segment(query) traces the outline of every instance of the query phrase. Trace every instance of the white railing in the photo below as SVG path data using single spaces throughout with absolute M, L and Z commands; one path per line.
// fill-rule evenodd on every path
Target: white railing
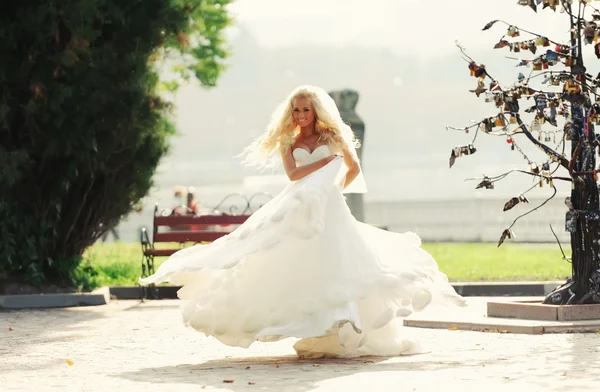
M 543 200 L 531 199 L 529 204 L 518 205 L 506 212 L 502 211 L 505 200 L 480 199 L 440 201 L 370 202 L 365 205 L 366 223 L 387 226 L 389 230 L 398 232 L 415 231 L 426 242 L 454 241 L 485 242 L 497 242 L 503 230 L 507 228 L 515 218 L 540 204 Z M 550 223 L 561 242 L 570 241 L 569 235 L 564 229 L 564 220 L 567 209 L 562 198 L 552 200 L 536 211 L 518 220 L 513 229 L 516 237 L 511 242 L 556 242 L 550 228 Z

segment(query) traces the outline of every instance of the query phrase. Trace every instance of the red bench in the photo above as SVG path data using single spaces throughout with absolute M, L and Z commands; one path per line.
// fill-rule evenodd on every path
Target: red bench
M 141 277 L 147 277 L 155 273 L 154 262 L 154 257 L 167 257 L 191 244 L 202 243 L 209 243 L 230 233 L 249 218 L 253 212 L 251 206 L 252 200 L 259 196 L 265 196 L 269 199 L 273 197 L 265 193 L 259 193 L 248 199 L 240 195 L 230 195 L 219 204 L 220 208 L 224 201 L 233 196 L 242 197 L 244 201 L 242 209 L 235 206 L 229 208 L 230 213 L 221 213 L 218 208 L 212 209 L 212 214 L 194 215 L 174 215 L 171 210 L 159 210 L 157 205 L 154 210 L 152 233 L 151 238 L 146 229 L 142 227 L 140 235 L 142 254 Z M 149 291 L 154 298 L 158 298 L 158 292 L 152 284 L 149 288 L 142 287 L 142 299 L 146 298 Z M 160 244 L 175 244 L 178 246 L 162 247 L 155 245 Z M 243 212 L 235 214 L 236 209 Z

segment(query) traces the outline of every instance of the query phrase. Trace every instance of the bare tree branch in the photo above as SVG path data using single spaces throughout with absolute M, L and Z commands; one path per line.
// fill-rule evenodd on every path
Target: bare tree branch
M 509 175 L 513 173 L 518 172 L 532 176 L 537 177 L 544 179 L 555 180 L 560 180 L 570 182 L 572 181 L 572 178 L 559 176 L 545 175 L 538 173 L 529 172 L 521 169 L 511 169 L 509 171 L 496 176 L 473 177 L 465 179 L 464 181 L 481 180 L 488 178 L 492 183 L 497 182 L 505 178 Z M 527 192 L 534 188 L 530 188 Z
M 519 219 L 532 213 L 540 208 L 546 204 L 552 199 L 554 198 L 557 192 L 556 186 L 552 186 L 553 192 L 553 194 L 543 202 L 534 208 L 529 211 L 525 213 L 520 215 L 516 218 L 514 220 L 507 230 L 509 230 L 514 226 Z
M 551 224 L 549 225 L 551 230 L 551 231 L 555 238 L 562 254 L 563 255 L 563 259 L 569 261 L 569 260 L 566 256 L 559 240 L 553 229 Z

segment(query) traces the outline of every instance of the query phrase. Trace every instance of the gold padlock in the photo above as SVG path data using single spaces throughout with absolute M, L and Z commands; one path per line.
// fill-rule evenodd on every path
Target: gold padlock
M 563 90 L 565 92 L 576 94 L 582 91 L 580 87 L 573 79 L 568 79 L 565 83 Z

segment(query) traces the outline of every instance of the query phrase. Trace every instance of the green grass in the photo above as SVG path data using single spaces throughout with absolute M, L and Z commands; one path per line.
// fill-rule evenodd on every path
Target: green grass
M 512 244 L 506 243 L 499 248 L 494 244 L 468 243 L 426 243 L 422 246 L 435 258 L 443 272 L 447 274 L 451 281 L 486 281 L 563 280 L 570 275 L 571 268 L 570 264 L 563 260 L 557 245 Z M 131 243 L 98 243 L 88 249 L 84 255 L 99 272 L 98 280 L 101 285 L 115 286 L 136 285 L 141 272 L 141 248 L 139 244 Z M 156 268 L 167 258 L 156 258 L 155 264 Z
M 505 243 L 499 248 L 494 244 L 470 243 L 427 243 L 422 246 L 435 258 L 443 272 L 453 281 L 521 281 L 562 280 L 571 275 L 571 264 L 562 259 L 562 254 L 557 244 L 515 244 Z
M 136 285 L 141 272 L 141 265 L 142 253 L 140 244 L 130 243 L 118 243 L 98 243 L 87 249 L 84 256 L 90 263 L 94 267 L 99 271 L 98 279 L 101 286 L 121 286 Z

